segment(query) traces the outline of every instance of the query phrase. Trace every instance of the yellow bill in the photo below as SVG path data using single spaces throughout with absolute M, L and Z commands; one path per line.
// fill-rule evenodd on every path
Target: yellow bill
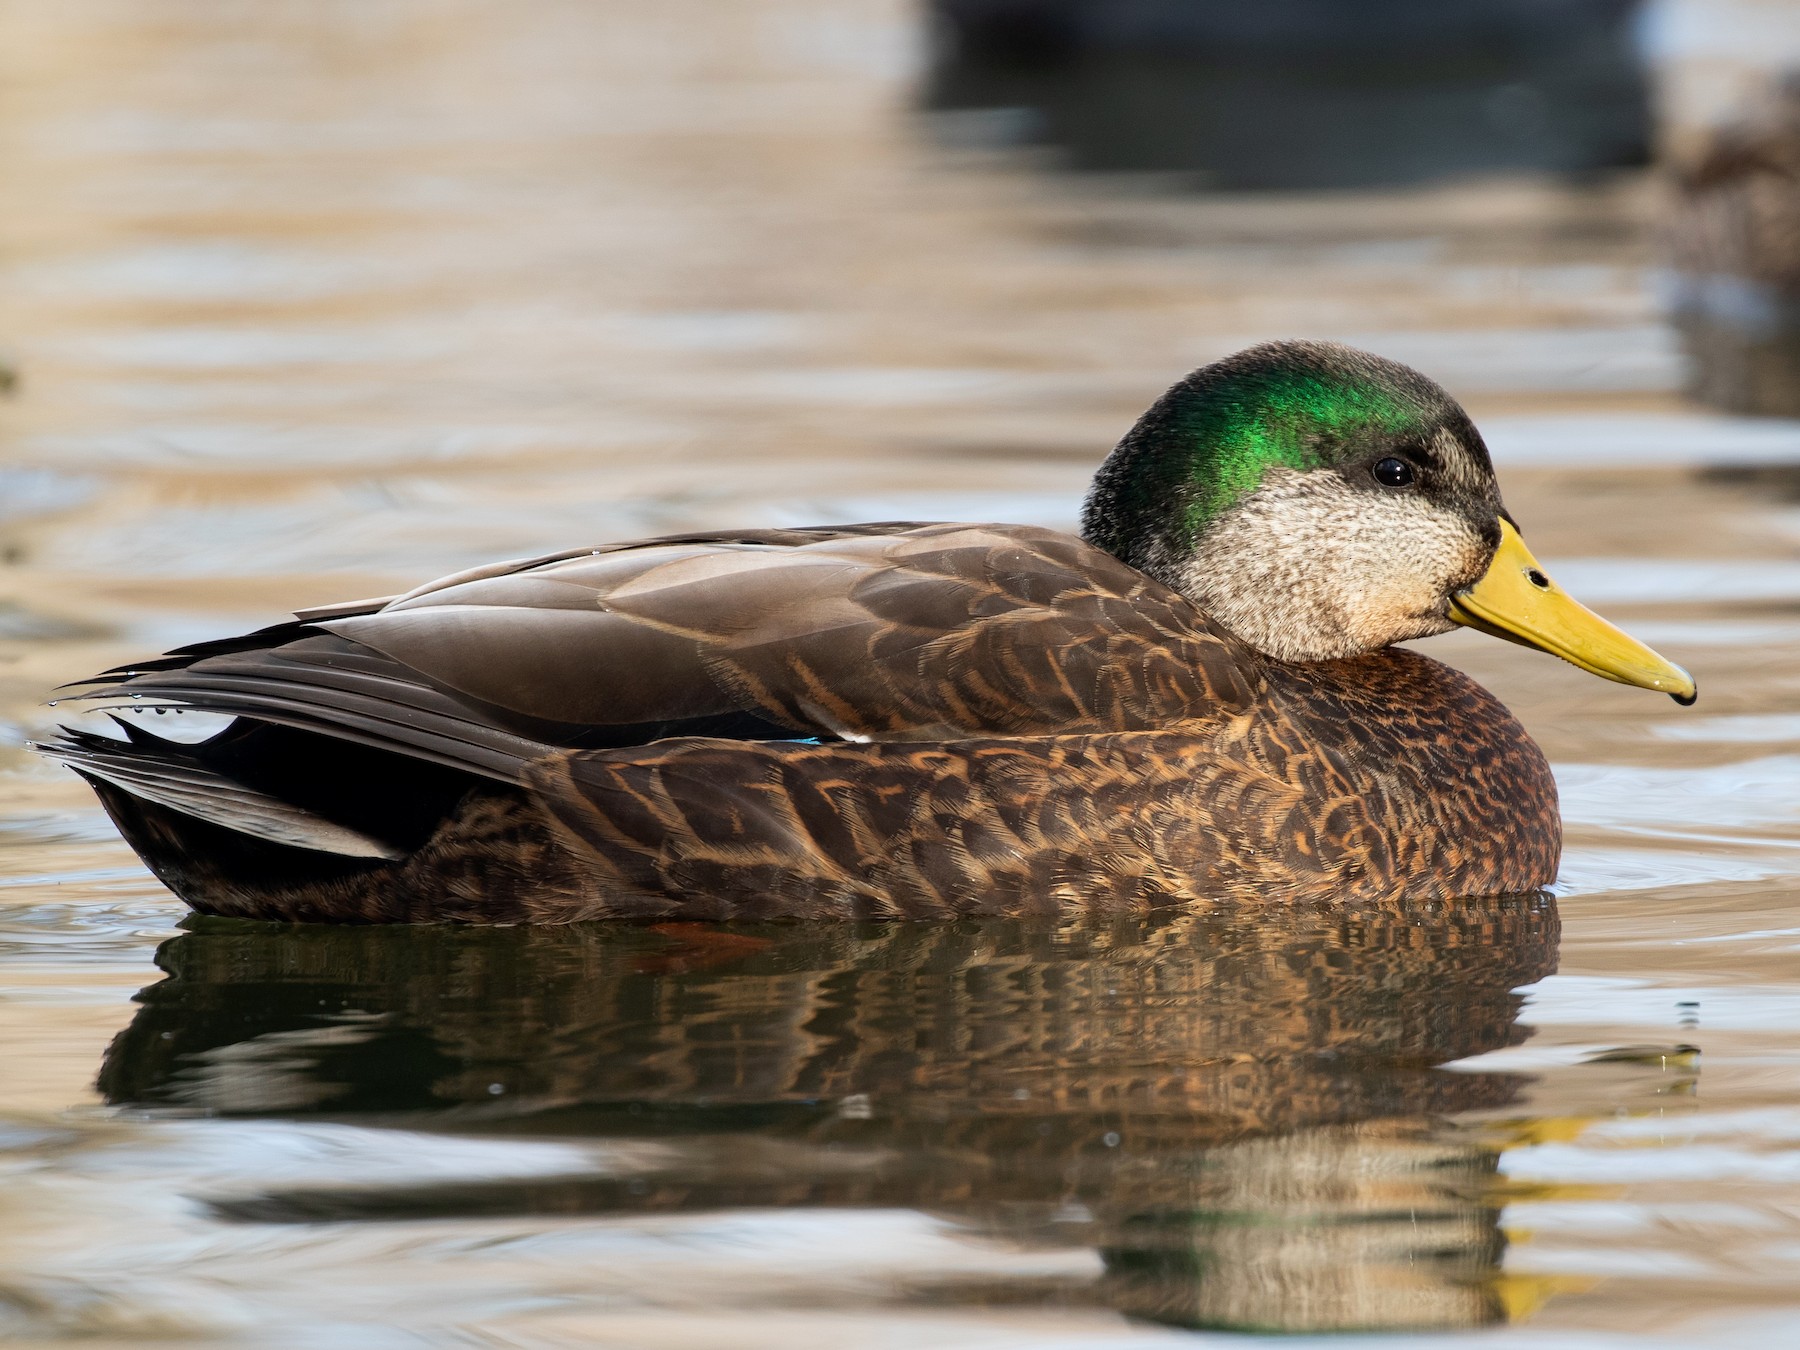
M 1509 521 L 1501 520 L 1502 541 L 1486 573 L 1477 582 L 1450 597 L 1449 617 L 1459 624 L 1557 656 L 1589 672 L 1617 682 L 1665 692 L 1683 706 L 1694 703 L 1698 689 L 1691 675 L 1569 597 L 1546 575 Z

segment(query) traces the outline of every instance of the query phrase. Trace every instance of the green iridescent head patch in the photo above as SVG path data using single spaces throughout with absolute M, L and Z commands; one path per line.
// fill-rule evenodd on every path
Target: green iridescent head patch
M 1421 437 L 1461 412 L 1440 387 L 1408 367 L 1334 344 L 1293 342 L 1259 346 L 1198 370 L 1172 388 L 1146 412 L 1101 468 L 1084 512 L 1084 532 L 1093 543 L 1138 566 L 1151 551 L 1189 550 L 1211 521 L 1260 487 L 1273 469 L 1315 470 L 1346 461 L 1386 442 Z
M 1205 398 L 1186 399 L 1176 408 L 1171 430 L 1185 445 L 1170 448 L 1186 454 L 1189 492 L 1183 521 L 1192 536 L 1220 512 L 1257 489 L 1271 469 L 1285 467 L 1304 471 L 1335 462 L 1337 452 L 1375 436 L 1390 438 L 1419 428 L 1418 411 L 1373 384 L 1331 378 L 1315 370 L 1275 371 L 1252 380 L 1229 381 Z

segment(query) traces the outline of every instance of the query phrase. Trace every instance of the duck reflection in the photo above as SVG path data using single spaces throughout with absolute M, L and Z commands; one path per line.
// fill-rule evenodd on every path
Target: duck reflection
M 1102 1301 L 1127 1312 L 1185 1325 L 1305 1329 L 1471 1325 L 1504 1317 L 1494 1146 L 1442 1122 L 1446 1114 L 1507 1104 L 1525 1080 L 1437 1066 L 1520 1041 L 1518 988 L 1554 970 L 1559 920 L 1547 895 L 1428 905 L 1160 914 L 1107 920 L 814 927 L 337 928 L 196 919 L 157 955 L 167 978 L 140 994 L 141 1010 L 108 1051 L 98 1081 L 108 1102 L 246 1116 L 323 1117 L 416 1128 L 659 1141 L 629 1168 L 573 1177 L 272 1192 L 217 1205 L 228 1218 L 297 1222 L 493 1215 L 616 1215 L 748 1207 L 905 1207 L 935 1213 L 995 1239 L 1096 1249 L 1105 1274 L 1085 1287 L 936 1291 L 940 1297 Z

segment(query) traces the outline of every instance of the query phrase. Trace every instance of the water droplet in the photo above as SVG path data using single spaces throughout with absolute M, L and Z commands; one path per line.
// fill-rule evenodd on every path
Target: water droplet
M 1103 1136 L 1103 1142 L 1108 1148 L 1118 1147 L 1121 1142 L 1121 1137 L 1118 1132 L 1108 1131 Z

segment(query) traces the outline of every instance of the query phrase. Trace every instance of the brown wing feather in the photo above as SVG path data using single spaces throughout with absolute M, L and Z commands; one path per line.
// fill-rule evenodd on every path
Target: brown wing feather
M 1249 708 L 1261 683 L 1255 667 L 1186 600 L 1072 536 L 1028 526 L 882 525 L 676 537 L 491 566 L 433 583 L 371 612 L 342 613 L 272 630 L 266 650 L 239 639 L 148 664 L 87 696 L 163 699 L 315 729 L 511 780 L 524 762 L 558 746 L 615 744 L 699 730 L 707 720 L 749 716 L 768 733 L 921 741 L 987 734 L 1077 734 L 1156 729 Z
M 1022 527 L 939 525 L 857 534 L 787 532 L 779 542 L 748 538 L 658 543 L 570 558 L 428 589 L 374 614 L 327 621 L 322 625 L 420 671 L 436 684 L 536 718 L 602 726 L 748 710 L 806 734 L 921 740 L 984 733 L 1092 732 L 1154 728 L 1249 705 L 1256 688 L 1237 644 L 1215 631 L 1189 602 L 1090 546 L 1054 531 Z
M 108 706 L 157 706 L 163 702 L 254 719 L 320 733 L 504 781 L 517 781 L 523 763 L 553 751 L 557 744 L 431 686 L 410 669 L 376 652 L 331 635 L 301 630 L 303 635 L 268 650 L 227 651 L 172 670 L 156 670 L 92 688 L 77 696 Z

